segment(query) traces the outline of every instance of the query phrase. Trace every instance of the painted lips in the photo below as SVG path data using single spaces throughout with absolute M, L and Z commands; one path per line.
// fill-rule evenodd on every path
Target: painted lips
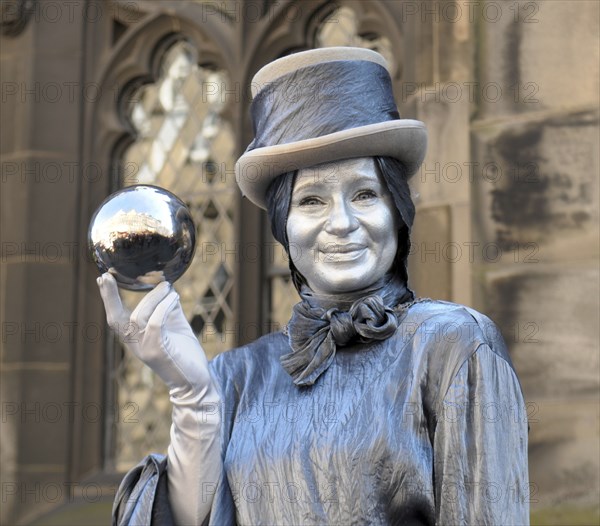
M 351 261 L 360 257 L 366 248 L 366 245 L 353 243 L 347 244 L 331 243 L 321 247 L 320 252 L 326 261 Z

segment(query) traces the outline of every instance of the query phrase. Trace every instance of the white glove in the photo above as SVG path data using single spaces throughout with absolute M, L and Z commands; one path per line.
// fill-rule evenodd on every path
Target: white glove
M 97 280 L 106 311 L 108 324 L 119 336 L 122 343 L 135 355 L 150 367 L 166 383 L 170 390 L 175 390 L 182 394 L 186 392 L 196 392 L 208 389 L 212 384 L 208 370 L 208 363 L 205 355 L 182 310 L 178 294 L 168 282 L 161 282 L 143 298 L 132 313 L 123 307 L 115 278 L 109 273 L 104 273 Z
M 154 370 L 168 386 L 173 409 L 172 415 L 171 440 L 168 451 L 169 498 L 177 524 L 200 524 L 209 515 L 212 502 L 211 494 L 202 495 L 206 488 L 215 488 L 222 470 L 220 439 L 220 398 L 209 372 L 207 359 L 181 308 L 178 294 L 168 282 L 162 282 L 143 298 L 131 314 L 123 307 L 116 281 L 110 273 L 104 273 L 97 281 L 107 314 L 108 325 L 118 334 L 121 341 L 131 352 Z

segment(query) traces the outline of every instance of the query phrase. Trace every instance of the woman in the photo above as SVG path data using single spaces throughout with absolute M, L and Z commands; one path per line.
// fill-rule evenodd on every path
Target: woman
M 293 279 L 301 298 L 286 328 L 222 355 L 208 363 L 179 306 L 177 293 L 165 282 L 146 296 L 131 316 L 123 310 L 114 279 L 106 274 L 98 279 L 110 326 L 139 329 L 127 346 L 167 382 L 174 407 L 166 470 L 152 479 L 128 475 L 117 500 L 114 516 L 119 523 L 134 523 L 167 493 L 155 490 L 156 482 L 168 480 L 168 501 L 178 524 L 475 524 L 528 524 L 527 430 L 520 387 L 500 334 L 488 318 L 466 307 L 441 301 L 416 300 L 407 283 L 406 263 L 414 211 L 407 182 L 422 162 L 427 142 L 423 123 L 399 118 L 383 57 L 371 51 L 351 48 L 328 48 L 291 55 L 267 65 L 253 79 L 255 138 L 235 167 L 238 183 L 246 197 L 268 211 L 274 236 L 287 249 Z

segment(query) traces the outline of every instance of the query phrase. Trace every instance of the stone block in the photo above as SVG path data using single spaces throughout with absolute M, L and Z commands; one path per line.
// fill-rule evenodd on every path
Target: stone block
M 418 210 L 414 227 L 411 234 L 411 253 L 408 264 L 410 287 L 415 293 L 417 297 L 429 297 L 437 299 L 452 300 L 452 269 L 449 259 L 444 255 L 444 251 L 452 239 L 450 225 L 451 210 L 446 205 Z
M 428 146 L 425 160 L 419 171 L 411 181 L 411 186 L 416 194 L 416 201 L 425 205 L 436 203 L 469 203 L 471 171 L 470 164 L 469 123 L 469 102 L 464 96 L 456 98 L 444 89 L 439 92 L 426 93 L 423 89 L 416 93 L 413 100 L 415 118 L 424 122 L 428 130 Z
M 82 83 L 80 71 L 81 59 L 78 55 L 68 56 L 40 54 L 35 57 L 35 75 L 25 81 L 21 87 L 24 100 L 28 107 L 28 117 L 27 122 L 30 148 L 34 150 L 61 152 L 75 157 L 79 146 L 81 109 L 90 106 L 100 98 L 100 86 L 91 82 Z
M 77 324 L 77 319 L 73 319 L 73 310 L 74 286 L 72 266 L 49 263 L 14 263 L 4 266 L 6 276 L 2 333 L 5 363 L 28 362 L 47 362 L 68 364 L 71 359 L 75 337 L 84 329 Z
M 530 425 L 529 450 L 530 482 L 532 486 L 531 505 L 532 509 L 557 508 L 566 504 L 574 506 L 598 505 L 600 458 L 598 444 L 600 440 L 599 419 L 600 407 L 597 397 L 588 399 L 529 399 L 528 412 Z
M 599 3 L 592 1 L 576 0 L 571 2 L 538 1 L 534 2 L 489 2 L 479 18 L 481 38 L 478 42 L 479 50 L 479 118 L 487 118 L 516 113 L 524 113 L 550 108 L 554 109 L 585 105 L 597 105 L 599 89 L 599 50 L 598 39 Z
M 521 78 L 521 72 L 519 67 L 520 41 L 522 31 L 526 31 L 528 26 L 515 20 L 514 11 L 509 9 L 508 3 L 495 2 L 487 7 L 485 2 L 477 12 L 476 18 L 479 25 L 478 54 L 477 68 L 478 76 L 474 87 L 478 111 L 476 116 L 481 119 L 514 113 L 518 111 L 518 100 L 524 97 L 518 93 L 522 83 L 526 83 L 533 94 L 535 86 L 531 89 L 528 83 L 533 81 L 525 74 L 525 78 Z M 536 100 L 534 95 L 528 92 L 523 96 L 529 100 Z M 532 102 L 527 107 L 538 107 L 540 103 Z M 515 1 L 512 7 L 519 6 Z
M 442 84 L 449 81 L 462 84 L 471 80 L 474 67 L 474 43 L 472 36 L 475 30 L 474 15 L 470 16 L 468 4 L 463 0 L 450 1 L 436 1 L 439 21 L 437 30 L 439 41 L 438 48 L 439 80 Z
M 25 162 L 24 158 L 17 156 L 10 156 L 10 158 L 4 157 L 1 164 L 0 199 L 0 236 L 3 242 L 0 246 L 1 254 L 0 261 L 3 263 L 11 261 L 13 257 L 20 258 L 20 248 L 15 245 L 27 239 L 30 213 L 28 185 L 23 183 L 20 172 Z
M 44 470 L 43 466 L 48 464 L 48 470 L 58 470 L 57 466 L 63 466 L 65 471 L 69 457 L 69 435 L 74 423 L 83 417 L 97 419 L 97 408 L 88 408 L 76 403 L 71 404 L 70 372 L 67 368 L 41 367 L 33 369 L 26 369 L 21 372 L 22 390 L 20 398 L 14 397 L 19 405 L 17 428 L 19 440 L 18 464 L 20 470 Z M 43 436 L 43 448 L 39 442 Z
M 599 185 L 598 175 L 600 168 L 598 112 L 588 111 L 516 123 L 509 126 L 497 125 L 475 129 L 473 136 L 474 156 L 478 169 L 474 185 L 473 212 L 480 242 L 495 242 L 505 251 L 515 247 L 535 246 L 539 252 L 539 259 L 546 261 L 557 259 L 581 259 L 598 257 Z M 565 243 L 571 248 L 568 252 L 564 250 Z
M 14 56 L 1 54 L 0 59 L 0 102 L 2 106 L 2 111 L 0 114 L 0 155 L 4 156 L 13 152 L 16 146 L 16 128 L 15 123 L 18 122 L 16 118 L 16 105 L 13 99 L 17 91 L 19 74 L 18 73 L 19 62 Z M 3 168 L 0 168 L 1 174 L 3 174 Z
M 31 20 L 35 33 L 35 53 L 39 56 L 61 55 L 75 57 L 80 55 L 82 47 L 81 40 L 84 32 L 82 27 L 85 23 L 99 25 L 104 23 L 106 28 L 110 25 L 111 17 L 121 8 L 110 3 L 100 2 L 96 3 L 64 2 L 38 2 L 34 7 L 34 15 Z
M 2 423 L 0 427 L 0 467 L 0 485 L 2 497 L 2 505 L 0 509 L 0 524 L 10 524 L 9 520 L 18 501 L 16 497 L 17 463 L 19 444 L 17 432 L 19 418 L 15 418 L 19 411 L 20 381 L 20 373 L 13 371 L 5 371 L 2 363 L 0 370 L 0 415 Z
M 535 95 L 540 101 L 540 106 L 544 108 L 559 108 L 588 105 L 597 106 L 600 92 L 600 3 L 592 0 L 557 2 L 540 1 L 533 3 L 537 12 L 533 14 L 533 9 L 522 4 L 518 64 L 522 84 L 527 79 L 539 86 L 539 93 Z M 529 11 L 538 22 L 525 24 Z
M 599 316 L 600 278 L 597 264 L 577 265 L 558 263 L 553 265 L 515 265 L 511 271 L 501 267 L 494 271 L 488 270 L 485 275 L 485 290 L 486 312 L 498 325 L 504 336 L 527 399 L 541 398 L 596 397 L 600 385 L 598 343 L 600 339 L 600 329 L 597 322 Z
M 79 228 L 78 220 L 79 216 L 78 186 L 88 179 L 102 177 L 102 173 L 91 165 L 82 176 L 80 163 L 76 163 L 76 159 L 63 154 L 52 157 L 45 155 L 15 155 L 3 163 L 2 228 L 3 239 L 9 254 L 13 255 L 15 242 L 20 247 L 24 243 L 22 252 L 28 250 L 28 246 L 38 244 L 48 252 L 48 260 L 57 261 L 63 258 L 72 262 L 73 258 L 69 253 L 74 251 L 79 255 L 85 255 L 84 247 L 74 245 Z
M 66 467 L 52 466 L 47 466 L 45 470 L 41 468 L 37 471 L 33 469 L 24 469 L 17 474 L 18 479 L 10 485 L 10 495 L 6 495 L 7 499 L 14 508 L 12 516 L 6 524 L 36 524 L 35 520 L 44 514 L 56 509 L 69 502 L 70 485 L 67 480 Z M 83 521 L 78 524 L 85 524 Z M 42 520 L 42 524 L 47 523 Z M 67 524 L 63 522 L 58 524 Z
M 472 305 L 471 284 L 471 271 L 470 266 L 473 260 L 472 244 L 466 235 L 469 231 L 469 208 L 465 205 L 441 205 L 418 208 L 414 226 L 411 235 L 411 250 L 409 260 L 409 272 L 410 286 L 418 296 L 446 300 L 468 305 Z

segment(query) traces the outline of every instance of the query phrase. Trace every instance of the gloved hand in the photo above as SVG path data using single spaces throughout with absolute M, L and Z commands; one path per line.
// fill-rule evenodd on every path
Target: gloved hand
M 168 469 L 169 499 L 177 524 L 202 524 L 211 511 L 213 493 L 203 494 L 204 488 L 215 488 L 222 475 L 220 428 L 220 397 L 209 373 L 207 359 L 182 310 L 177 293 L 167 281 L 160 283 L 142 299 L 131 314 L 123 307 L 115 278 L 106 272 L 97 281 L 106 310 L 108 323 L 128 349 L 157 373 L 168 386 L 173 409 L 172 415 L 171 440 L 168 450 Z
M 166 383 L 170 390 L 186 392 L 192 391 L 199 395 L 197 389 L 204 389 L 211 384 L 206 357 L 182 310 L 178 294 L 169 282 L 161 282 L 141 300 L 133 312 L 124 309 L 119 293 L 116 279 L 108 272 L 100 276 L 97 281 L 106 311 L 108 324 L 118 335 L 122 343 L 135 355 L 150 367 Z

